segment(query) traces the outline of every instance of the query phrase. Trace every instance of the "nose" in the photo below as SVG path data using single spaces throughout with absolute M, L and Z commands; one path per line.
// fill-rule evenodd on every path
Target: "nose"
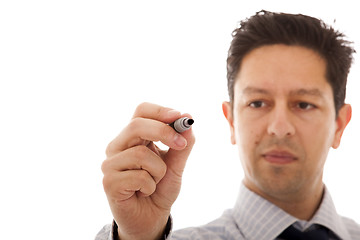
M 268 134 L 279 138 L 283 138 L 291 136 L 295 134 L 295 127 L 292 120 L 291 111 L 285 106 L 283 106 L 279 105 L 274 107 L 271 112 L 270 115 L 268 127 Z

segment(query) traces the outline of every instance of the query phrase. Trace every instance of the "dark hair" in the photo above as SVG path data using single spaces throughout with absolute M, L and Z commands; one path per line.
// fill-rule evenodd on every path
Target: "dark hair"
M 350 45 L 352 43 L 344 39 L 345 35 L 335 30 L 320 20 L 309 16 L 288 14 L 284 13 L 275 13 L 262 10 L 255 15 L 245 20 L 240 22 L 240 27 L 234 30 L 232 35 L 233 39 L 228 53 L 227 64 L 227 70 L 228 88 L 231 104 L 233 104 L 234 94 L 234 85 L 235 79 L 240 69 L 241 62 L 245 55 L 256 48 L 266 45 L 277 44 L 294 45 L 306 47 L 318 53 L 326 62 L 326 77 L 333 91 L 336 114 L 344 103 L 346 92 L 346 84 L 349 71 L 353 59 L 352 55 L 355 51 Z

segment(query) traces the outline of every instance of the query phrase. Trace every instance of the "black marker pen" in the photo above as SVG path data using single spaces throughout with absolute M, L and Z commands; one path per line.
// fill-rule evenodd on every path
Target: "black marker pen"
M 173 123 L 169 124 L 176 132 L 180 133 L 185 131 L 189 129 L 194 122 L 194 120 L 187 117 L 182 117 L 184 118 L 180 118 L 174 121 Z

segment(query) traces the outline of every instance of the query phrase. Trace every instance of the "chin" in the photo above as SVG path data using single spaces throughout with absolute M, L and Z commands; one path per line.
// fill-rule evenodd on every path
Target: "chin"
M 259 179 L 256 181 L 256 185 L 260 192 L 263 194 L 275 197 L 288 196 L 294 195 L 294 196 L 300 193 L 302 188 L 303 182 L 301 179 L 295 177 L 289 178 L 282 178 L 276 177 L 278 178 L 263 178 Z

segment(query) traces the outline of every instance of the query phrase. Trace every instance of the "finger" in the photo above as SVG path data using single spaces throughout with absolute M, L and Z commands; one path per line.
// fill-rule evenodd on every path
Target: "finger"
M 138 117 L 143 118 L 147 118 L 160 121 L 166 123 L 170 123 L 177 119 L 181 117 L 181 113 L 177 111 L 170 108 L 163 107 L 155 104 L 144 102 L 137 107 L 133 116 L 133 119 Z
M 163 178 L 166 173 L 166 165 L 162 159 L 151 150 L 147 146 L 140 145 L 125 150 L 109 158 L 103 162 L 102 167 L 104 174 L 113 170 L 117 171 L 138 170 L 146 170 L 154 179 L 156 184 Z
M 107 153 L 107 156 L 111 156 L 116 153 L 135 146 L 140 145 L 147 145 L 151 141 L 160 141 L 164 144 L 171 148 L 179 150 L 183 149 L 187 145 L 186 139 L 176 132 L 176 131 L 166 124 L 155 120 L 142 118 L 134 118 L 130 123 L 108 146 L 106 153 Z
M 156 189 L 156 184 L 154 180 L 148 172 L 144 170 L 129 170 L 120 173 L 116 171 L 110 174 L 105 175 L 103 181 L 104 188 L 107 195 L 116 201 L 123 201 L 128 199 L 132 197 L 138 191 L 142 193 L 142 196 L 148 196 L 152 194 Z

